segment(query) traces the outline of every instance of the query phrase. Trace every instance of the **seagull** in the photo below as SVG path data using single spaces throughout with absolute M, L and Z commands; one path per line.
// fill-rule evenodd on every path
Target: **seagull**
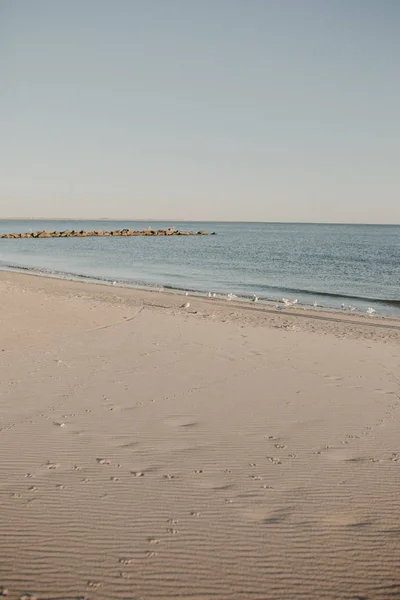
M 227 296 L 228 300 L 230 301 L 237 298 L 237 296 L 231 293 L 230 292 Z
M 112 285 L 116 285 L 116 283 L 118 282 L 114 281 L 113 280 Z
M 208 292 L 208 297 L 211 298 L 212 296 L 211 292 Z
M 299 299 L 290 300 L 286 298 L 282 298 L 282 301 L 284 305 L 288 307 L 297 304 L 298 300 Z
M 357 307 L 353 306 L 354 305 L 349 305 L 348 307 L 349 311 L 352 311 L 353 312 L 357 310 Z
M 342 310 L 343 309 L 345 309 L 345 305 L 343 302 L 341 305 Z
M 188 296 L 189 294 L 189 292 L 186 292 L 185 295 Z
M 258 296 L 254 295 L 252 301 L 255 303 L 257 303 L 259 299 Z
M 313 307 L 318 307 L 318 304 L 315 300 L 313 303 Z
M 368 307 L 367 312 L 367 314 L 371 315 L 376 312 L 376 309 L 372 308 L 373 307 Z
M 213 293 L 212 296 L 214 298 L 216 298 L 216 293 Z
M 180 308 L 188 309 L 191 306 L 189 302 L 186 303 L 182 305 L 181 306 Z

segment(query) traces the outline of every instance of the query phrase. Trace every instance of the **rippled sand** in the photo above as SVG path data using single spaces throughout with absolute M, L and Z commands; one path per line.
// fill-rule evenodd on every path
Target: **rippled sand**
M 299 310 L 282 314 L 210 300 L 190 299 L 190 308 L 180 308 L 188 298 L 0 273 L 0 593 L 12 600 L 31 596 L 41 600 L 91 599 L 149 600 L 175 598 L 196 600 L 221 599 L 288 600 L 353 599 L 384 600 L 400 596 L 400 344 L 400 323 L 320 315 L 318 319 Z

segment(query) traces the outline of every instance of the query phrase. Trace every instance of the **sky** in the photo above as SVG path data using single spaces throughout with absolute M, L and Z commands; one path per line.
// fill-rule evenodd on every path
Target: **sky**
M 400 1 L 389 0 L 0 0 L 0 217 L 95 218 L 400 223 Z

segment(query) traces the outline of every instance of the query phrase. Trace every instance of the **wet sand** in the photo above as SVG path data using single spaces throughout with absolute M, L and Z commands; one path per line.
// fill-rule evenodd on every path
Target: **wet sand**
M 149 600 L 175 598 L 197 600 L 221 599 L 288 600 L 352 599 L 385 600 L 400 596 L 400 322 L 289 309 L 281 313 L 264 307 L 64 281 L 0 272 L 0 587 L 10 600 L 33 596 L 40 600 L 92 599 Z

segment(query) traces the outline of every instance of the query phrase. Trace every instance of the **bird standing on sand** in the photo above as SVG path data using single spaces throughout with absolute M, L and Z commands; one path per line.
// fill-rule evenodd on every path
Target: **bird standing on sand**
M 230 301 L 234 299 L 237 299 L 237 296 L 231 293 L 230 292 L 227 296 L 228 300 Z
M 298 303 L 298 299 L 290 300 L 286 298 L 282 298 L 282 301 L 285 306 L 288 307 L 292 306 Z
M 376 312 L 376 309 L 372 308 L 373 307 L 368 307 L 367 312 L 368 315 L 371 315 Z
M 189 302 L 186 303 L 182 305 L 181 306 L 180 308 L 188 309 L 191 306 Z
M 258 296 L 254 295 L 252 301 L 255 303 L 257 303 L 259 299 Z

